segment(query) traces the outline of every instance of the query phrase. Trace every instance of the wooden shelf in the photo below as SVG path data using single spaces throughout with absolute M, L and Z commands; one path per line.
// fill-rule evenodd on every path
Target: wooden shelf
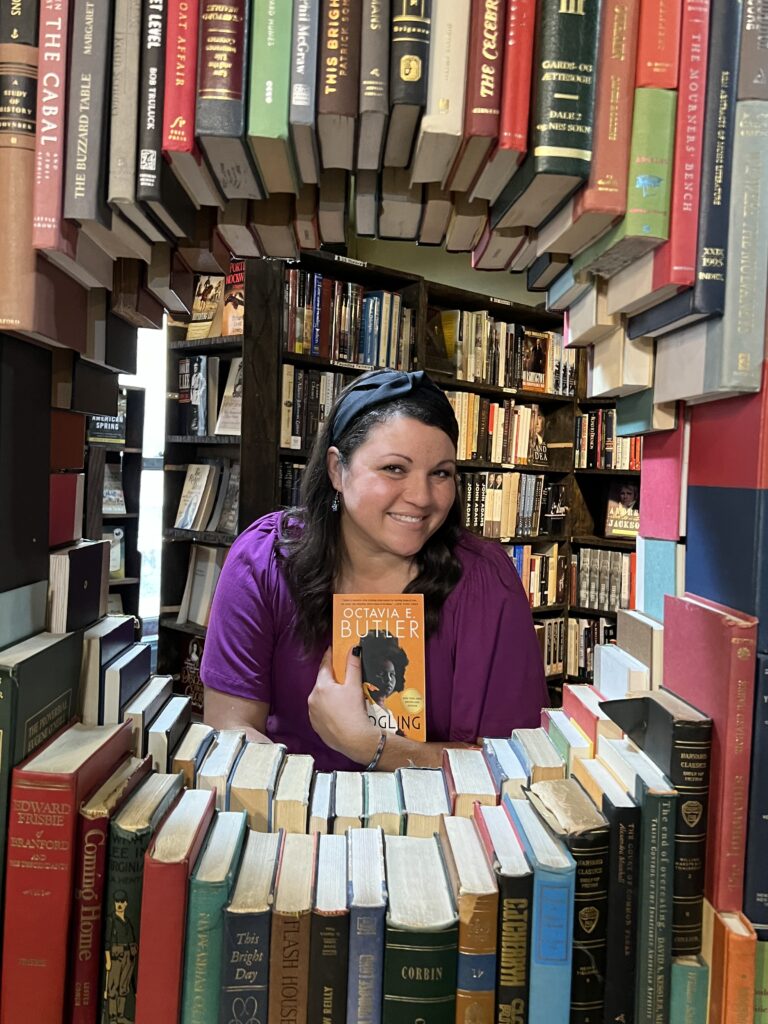
M 295 353 L 284 351 L 282 355 L 283 361 L 290 364 L 305 367 L 340 373 L 346 373 L 358 375 L 377 369 L 378 367 L 365 364 L 333 360 L 323 356 Z
M 555 604 L 551 604 L 537 607 L 531 605 L 531 611 L 534 616 L 541 614 L 550 614 L 561 613 L 565 611 L 566 607 L 565 603 L 559 603 Z
M 199 352 L 207 349 L 219 351 L 225 349 L 242 349 L 243 345 L 243 334 L 229 336 L 191 340 L 183 340 L 171 341 L 168 346 L 171 351 L 188 351 Z
M 139 519 L 139 512 L 128 512 L 122 513 L 102 511 L 102 519 L 107 520 L 120 520 Z
M 207 632 L 207 627 L 188 622 L 177 624 L 175 613 L 169 615 L 161 615 L 159 621 L 160 626 L 182 633 L 190 635 L 205 636 Z
M 584 617 L 594 617 L 617 618 L 617 610 L 597 609 L 575 605 L 569 607 L 569 615 Z
M 555 542 L 562 545 L 569 543 L 569 538 L 564 536 L 555 536 L 541 533 L 536 535 L 521 535 L 510 537 L 499 538 L 501 543 L 515 545 L 525 544 L 546 543 Z
M 213 546 L 231 546 L 235 539 L 235 535 L 211 531 L 200 531 L 172 528 L 168 528 L 163 531 L 163 539 L 170 541 L 193 542 L 207 544 Z
M 634 538 L 608 538 L 590 535 L 582 535 L 571 538 L 574 545 L 599 548 L 618 549 L 624 551 L 635 551 L 636 542 Z
M 542 392 L 531 391 L 520 388 L 499 386 L 480 382 L 458 379 L 451 373 L 439 368 L 431 367 L 427 364 L 426 371 L 433 380 L 448 390 L 462 390 L 471 391 L 491 397 L 502 398 L 512 398 L 518 401 L 537 403 L 573 404 L 574 399 L 573 395 L 564 395 Z
M 122 587 L 140 583 L 139 577 L 127 577 L 119 579 L 109 579 L 109 587 Z

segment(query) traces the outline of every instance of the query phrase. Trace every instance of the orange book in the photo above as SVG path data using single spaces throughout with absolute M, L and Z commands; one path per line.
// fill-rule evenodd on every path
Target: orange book
M 382 730 L 394 732 L 413 740 L 426 741 L 425 623 L 423 594 L 343 594 L 334 596 L 333 617 L 333 667 L 336 678 L 343 681 L 350 648 L 360 645 L 364 690 L 368 705 L 369 718 Z
M 752 1014 L 755 986 L 755 973 L 757 937 L 754 929 L 746 917 L 740 912 L 722 912 L 712 911 L 712 946 L 710 962 L 710 1001 L 708 1021 L 712 1024 L 740 1024 L 752 1019 Z M 707 904 L 705 915 L 711 910 Z

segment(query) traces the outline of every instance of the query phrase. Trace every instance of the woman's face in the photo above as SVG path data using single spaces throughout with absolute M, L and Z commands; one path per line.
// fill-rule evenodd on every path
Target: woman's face
M 406 416 L 398 416 L 372 428 L 365 442 L 356 449 L 345 467 L 340 465 L 336 448 L 329 449 L 328 470 L 333 485 L 342 495 L 342 528 L 344 540 L 349 552 L 387 553 L 409 558 L 418 553 L 428 539 L 444 522 L 456 497 L 456 452 L 450 438 L 441 430 Z

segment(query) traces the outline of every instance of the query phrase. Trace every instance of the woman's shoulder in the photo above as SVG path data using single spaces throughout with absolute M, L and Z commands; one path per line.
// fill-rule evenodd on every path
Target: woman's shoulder
M 507 587 L 518 583 L 518 577 L 514 564 L 498 541 L 482 538 L 464 530 L 454 551 L 462 565 L 462 578 L 460 582 L 476 584 L 491 584 L 495 582 Z
M 276 549 L 284 528 L 284 512 L 276 511 L 260 517 L 238 535 L 231 547 L 228 560 L 235 560 L 240 564 L 248 567 L 254 572 L 260 573 L 273 570 L 276 564 Z

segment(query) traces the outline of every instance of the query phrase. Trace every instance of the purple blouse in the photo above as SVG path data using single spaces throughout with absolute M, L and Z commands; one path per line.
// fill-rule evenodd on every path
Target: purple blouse
M 445 602 L 438 631 L 426 641 L 427 704 L 427 737 L 429 741 L 449 740 L 474 743 L 477 737 L 508 737 L 513 728 L 539 726 L 541 707 L 548 703 L 542 657 L 532 624 L 531 612 L 514 565 L 499 545 L 465 533 L 455 550 L 464 570 L 460 580 Z M 269 704 L 267 732 L 272 741 L 284 743 L 289 751 L 314 755 L 317 770 L 353 770 L 361 767 L 325 745 L 311 727 L 306 701 L 315 684 L 323 649 L 306 656 L 293 627 L 295 606 L 275 554 L 280 512 L 263 516 L 239 536 L 230 550 L 215 593 L 200 672 L 206 687 Z

